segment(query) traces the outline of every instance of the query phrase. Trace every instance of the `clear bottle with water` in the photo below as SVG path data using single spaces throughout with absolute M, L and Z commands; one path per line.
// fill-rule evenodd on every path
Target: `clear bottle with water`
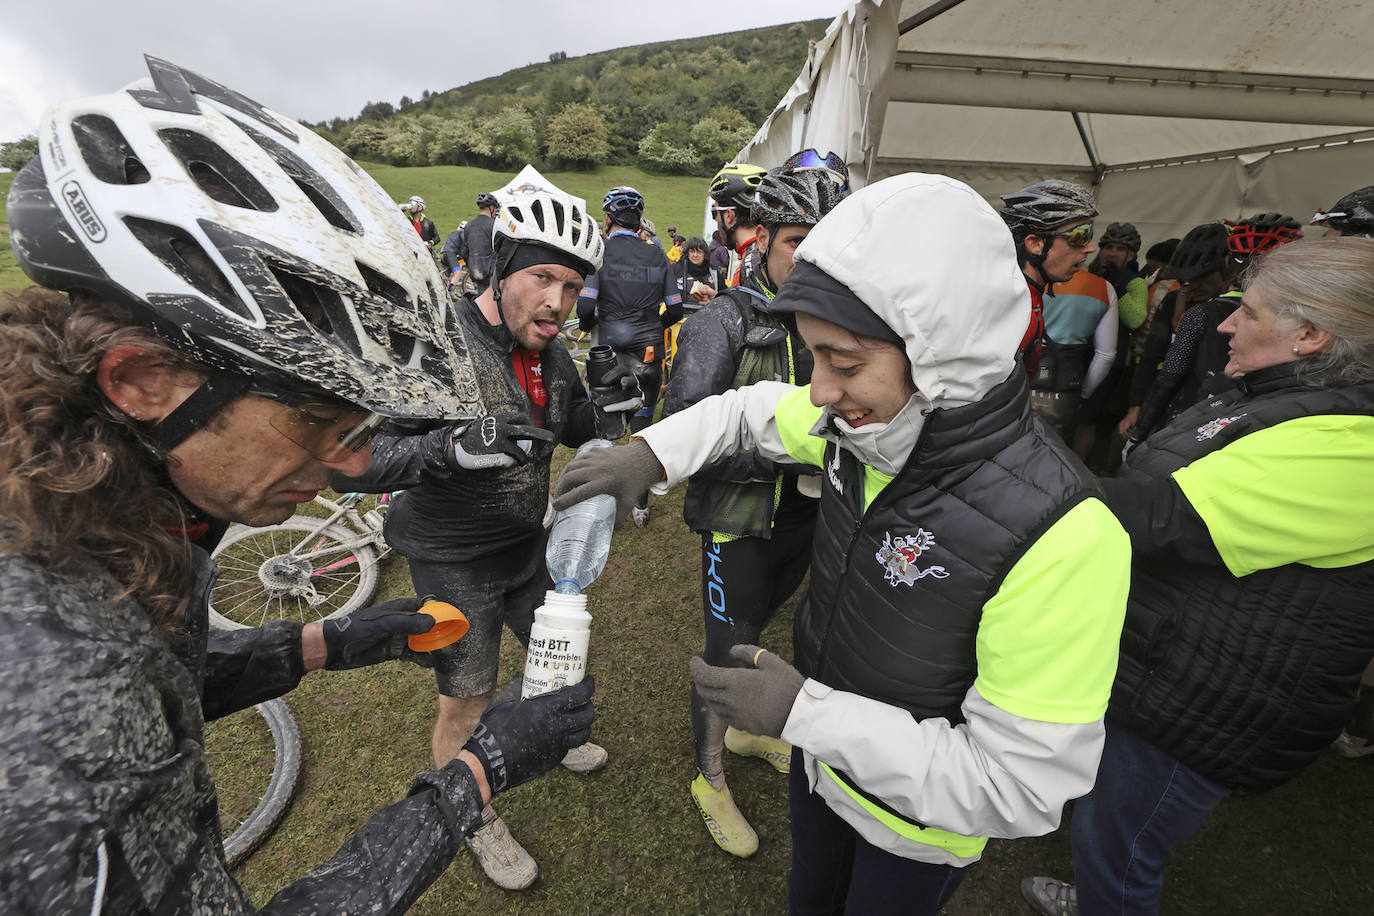
M 579 594 L 599 576 L 606 564 L 615 522 L 616 506 L 614 497 L 604 494 L 595 496 L 571 506 L 555 515 L 549 536 L 546 557 L 548 571 L 555 584 L 554 591 L 561 594 Z M 612 443 L 604 439 L 591 439 L 577 450 L 578 456 L 593 448 L 611 447 Z

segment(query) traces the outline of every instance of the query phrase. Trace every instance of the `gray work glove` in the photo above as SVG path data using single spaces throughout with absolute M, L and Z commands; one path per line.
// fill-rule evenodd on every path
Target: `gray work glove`
M 624 446 L 591 449 L 571 460 L 559 476 L 553 506 L 559 512 L 596 495 L 611 494 L 616 500 L 616 523 L 622 522 L 641 495 L 665 477 L 664 469 L 648 445 L 637 439 Z
M 451 450 L 444 456 L 452 471 L 469 471 L 511 467 L 528 461 L 534 441 L 553 442 L 553 432 L 535 426 L 528 417 L 518 414 L 506 414 L 501 416 L 483 416 L 467 424 L 453 427 L 451 434 Z
M 474 733 L 464 746 L 481 764 L 493 795 L 540 776 L 559 764 L 568 751 L 588 741 L 595 711 L 590 699 L 594 691 L 594 678 L 587 677 L 578 684 L 525 700 L 510 701 L 491 706 L 484 712 Z
M 690 671 L 698 693 L 709 708 L 727 724 L 756 735 L 780 737 L 794 703 L 803 686 L 804 678 L 795 668 L 775 654 L 751 645 L 737 645 L 730 650 L 731 660 L 741 667 L 717 667 L 709 665 L 700 657 L 693 657 L 690 662 Z
M 417 612 L 425 600 L 417 597 L 393 599 L 378 605 L 363 608 L 341 617 L 328 618 L 323 621 L 323 636 L 326 648 L 326 668 L 333 670 L 351 669 L 403 658 L 425 667 L 434 666 L 427 653 L 416 653 L 408 648 L 407 637 L 428 632 L 436 625 L 435 617 Z

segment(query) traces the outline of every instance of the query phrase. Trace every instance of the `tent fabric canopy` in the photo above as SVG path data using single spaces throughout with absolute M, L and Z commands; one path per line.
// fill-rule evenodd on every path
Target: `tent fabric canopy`
M 1155 0 L 1149 4 L 1086 4 L 1056 0 L 946 0 L 941 11 L 900 35 L 898 30 L 931 8 L 931 0 L 857 0 L 841 12 L 812 50 L 800 76 L 737 159 L 771 167 L 808 145 L 844 155 L 857 186 L 903 171 L 936 171 L 965 180 L 995 204 L 999 195 L 1041 178 L 1062 177 L 1092 185 L 1105 221 L 1133 221 L 1149 243 L 1207 221 L 1275 210 L 1304 218 L 1354 188 L 1374 183 L 1374 90 L 1374 56 L 1368 52 L 1368 36 L 1374 33 L 1374 5 L 1360 0 L 1249 0 L 1243 11 L 1217 0 Z

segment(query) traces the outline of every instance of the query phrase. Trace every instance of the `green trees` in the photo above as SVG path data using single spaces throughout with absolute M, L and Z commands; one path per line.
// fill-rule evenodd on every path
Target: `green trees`
M 6 143 L 0 144 L 0 167 L 16 171 L 22 168 L 30 159 L 38 153 L 38 144 L 36 135 L 29 135 L 18 140 Z
M 547 61 L 444 92 L 424 91 L 419 102 L 404 97 L 397 108 L 386 102 L 369 102 L 353 121 L 331 120 L 327 131 L 352 155 L 396 165 L 454 164 L 503 169 L 530 163 L 567 169 L 593 169 L 602 164 L 637 164 L 648 170 L 673 174 L 711 174 L 737 153 L 788 86 L 806 57 L 809 40 L 823 33 L 825 22 L 819 21 L 618 49 L 573 59 L 557 51 Z

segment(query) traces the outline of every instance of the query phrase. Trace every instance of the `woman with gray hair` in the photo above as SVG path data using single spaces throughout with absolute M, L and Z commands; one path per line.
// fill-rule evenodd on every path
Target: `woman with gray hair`
M 1042 913 L 1157 913 L 1164 860 L 1175 845 L 1191 835 L 1226 795 L 1271 789 L 1293 777 L 1330 745 L 1349 717 L 1361 672 L 1374 656 L 1374 621 L 1367 598 L 1374 588 L 1374 344 L 1374 239 L 1336 238 L 1295 241 L 1262 257 L 1249 276 L 1240 306 L 1218 328 L 1231 337 L 1226 374 L 1238 383 L 1234 390 L 1196 404 L 1133 451 L 1117 478 L 1102 481 L 1107 503 L 1132 538 L 1132 579 L 1119 665 L 1107 717 L 1107 736 L 1095 788 L 1074 806 L 1072 838 L 1076 886 L 1038 877 L 1023 881 L 1025 897 Z

